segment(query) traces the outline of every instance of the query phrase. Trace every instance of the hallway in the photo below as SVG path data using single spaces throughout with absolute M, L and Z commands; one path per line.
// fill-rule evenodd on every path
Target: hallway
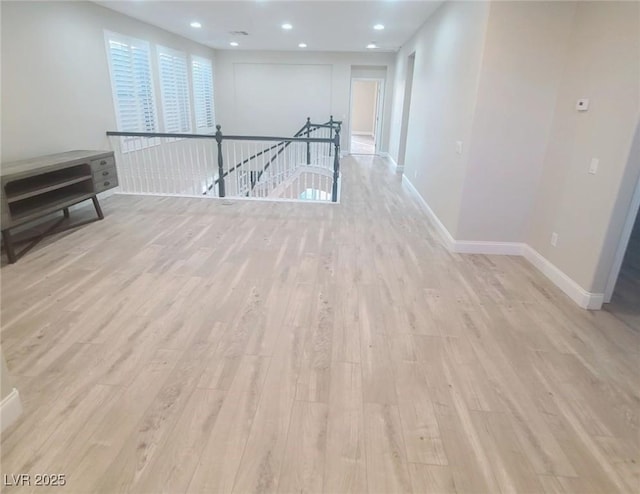
M 608 313 L 581 310 L 522 258 L 449 253 L 417 203 L 384 159 L 359 155 L 342 160 L 342 204 L 313 204 L 119 195 L 104 200 L 105 220 L 45 241 L 15 265 L 2 267 L 2 348 L 25 406 L 23 417 L 2 436 L 2 473 L 65 473 L 68 484 L 55 492 L 379 492 L 538 493 L 635 492 L 639 477 L 640 335 Z
M 351 145 L 350 150 L 351 154 L 356 154 L 371 155 L 375 154 L 375 145 L 373 136 L 355 135 L 351 135 Z

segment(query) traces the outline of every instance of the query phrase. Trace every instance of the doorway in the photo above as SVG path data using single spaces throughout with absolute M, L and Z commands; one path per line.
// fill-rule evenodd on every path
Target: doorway
M 405 81 L 404 95 L 401 126 L 399 151 L 398 158 L 398 167 L 404 168 L 405 160 L 409 119 L 413 78 L 415 63 L 415 51 L 407 58 L 407 67 Z
M 351 103 L 350 148 L 351 154 L 364 154 L 371 155 L 378 154 L 381 128 L 380 124 L 381 120 L 383 80 L 353 78 L 351 86 Z
M 640 332 L 640 176 L 638 176 L 626 216 L 604 294 L 604 309 L 608 311 L 634 329 Z M 627 164 L 628 175 L 633 175 L 636 168 L 640 161 L 640 122 L 638 122 L 635 132 Z M 629 184 L 632 178 L 627 176 L 624 184 Z
M 632 226 L 629 234 L 628 241 L 613 290 L 604 307 L 609 312 L 635 330 L 640 331 L 640 211 L 636 205 L 635 220 L 631 222 Z M 640 180 L 637 188 L 640 193 Z

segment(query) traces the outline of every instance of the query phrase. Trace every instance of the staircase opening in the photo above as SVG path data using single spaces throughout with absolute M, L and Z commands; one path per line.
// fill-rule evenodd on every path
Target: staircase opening
M 201 134 L 130 132 L 107 132 L 115 154 L 120 182 L 120 193 L 215 198 L 230 197 L 252 199 L 327 202 L 339 203 L 340 185 L 340 138 L 341 122 L 331 119 L 323 123 L 312 123 L 310 117 L 292 137 L 225 135 L 218 125 L 216 134 Z

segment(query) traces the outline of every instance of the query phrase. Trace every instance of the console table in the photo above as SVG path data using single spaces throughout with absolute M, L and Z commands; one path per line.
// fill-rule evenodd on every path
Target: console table
M 2 164 L 0 175 L 1 228 L 2 237 L 9 262 L 13 263 L 46 235 L 72 228 L 104 218 L 96 194 L 118 186 L 118 181 L 113 151 L 97 151 L 77 150 Z M 18 254 L 15 249 L 15 240 L 9 230 L 39 219 L 57 211 L 63 211 L 63 217 L 50 228 L 35 237 L 27 239 L 31 243 Z M 92 200 L 98 218 L 74 223 L 70 222 L 69 207 L 89 199 Z

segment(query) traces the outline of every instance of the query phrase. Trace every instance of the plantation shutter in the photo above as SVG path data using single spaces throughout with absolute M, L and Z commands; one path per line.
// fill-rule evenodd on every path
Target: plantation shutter
M 153 89 L 150 59 L 149 44 L 143 41 L 118 35 L 113 33 L 107 33 L 108 47 L 112 87 L 117 118 L 118 130 L 129 132 L 156 132 L 156 113 Z
M 192 56 L 192 72 L 193 88 L 195 111 L 196 129 L 200 131 L 213 131 L 215 123 L 214 112 L 214 98 L 213 71 L 211 61 L 200 57 Z
M 191 132 L 191 121 L 186 54 L 171 49 L 158 46 L 159 71 L 164 119 L 165 132 L 172 133 Z

